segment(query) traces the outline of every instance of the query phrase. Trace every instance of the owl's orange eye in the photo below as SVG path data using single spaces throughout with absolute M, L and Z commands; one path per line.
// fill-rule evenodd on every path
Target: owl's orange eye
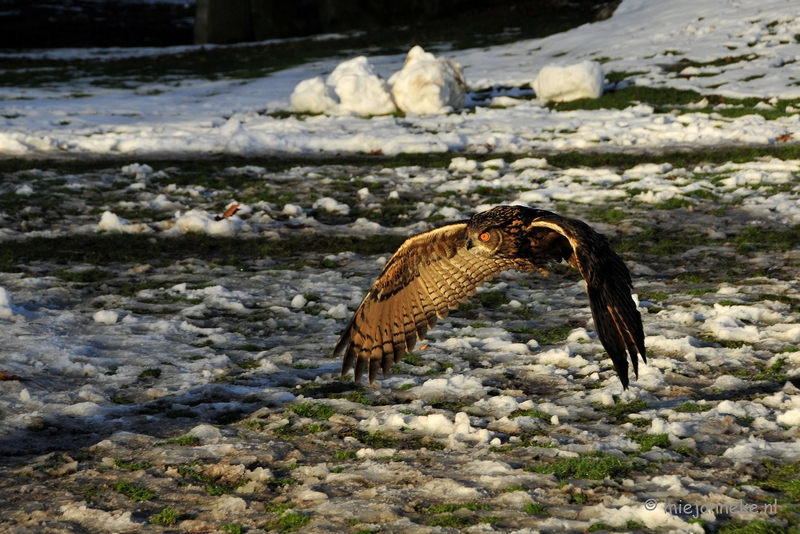
M 490 237 L 490 235 L 488 232 L 484 232 L 479 235 L 479 239 L 482 241 L 488 241 Z

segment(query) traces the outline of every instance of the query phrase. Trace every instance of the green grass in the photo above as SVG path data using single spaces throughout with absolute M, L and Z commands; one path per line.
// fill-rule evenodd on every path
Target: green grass
M 115 460 L 115 466 L 124 469 L 132 471 L 150 469 L 151 465 L 148 461 L 138 462 L 127 462 L 119 458 Z
M 474 511 L 488 511 L 492 509 L 490 505 L 484 503 L 472 502 L 468 502 L 464 503 L 445 503 L 437 505 L 432 505 L 428 507 L 417 507 L 418 512 L 426 514 L 437 514 L 452 513 L 458 510 L 463 509 Z
M 91 283 L 106 280 L 114 276 L 112 273 L 101 269 L 93 268 L 88 270 L 76 271 L 72 271 L 65 269 L 59 269 L 53 272 L 53 275 L 65 281 L 79 283 Z
M 246 484 L 244 480 L 230 484 L 222 483 L 218 477 L 214 477 L 202 474 L 196 471 L 196 463 L 184 464 L 177 466 L 177 471 L 182 477 L 191 479 L 204 485 L 207 493 L 213 496 L 218 496 L 234 492 L 238 488 Z
M 351 251 L 366 255 L 394 252 L 406 238 L 402 236 L 370 236 L 364 239 L 342 236 L 304 236 L 275 241 L 267 241 L 260 239 L 217 238 L 198 234 L 188 234 L 181 237 L 151 240 L 148 236 L 121 234 L 77 235 L 66 237 L 48 238 L 39 237 L 10 241 L 0 248 L 0 271 L 14 270 L 18 265 L 28 265 L 35 262 L 50 262 L 64 264 L 79 262 L 94 265 L 107 265 L 115 263 L 145 263 L 149 261 L 166 260 L 176 261 L 189 258 L 198 258 L 206 261 L 223 260 L 227 262 L 253 260 L 264 257 L 287 258 L 312 251 L 320 255 Z
M 185 446 L 196 446 L 200 445 L 200 440 L 197 436 L 191 435 L 186 435 L 160 442 L 156 442 L 154 446 L 174 445 Z
M 751 226 L 741 233 L 735 236 L 732 241 L 738 244 L 737 251 L 743 253 L 753 250 L 786 251 L 792 248 L 796 248 L 800 242 L 800 224 L 786 229 L 774 230 Z
M 163 371 L 159 368 L 146 368 L 138 374 L 139 378 L 159 378 Z
M 242 525 L 238 523 L 226 523 L 221 526 L 220 530 L 227 532 L 230 534 L 243 534 L 244 530 Z
M 597 406 L 597 409 L 606 412 L 610 417 L 621 418 L 632 413 L 637 413 L 647 408 L 647 404 L 645 401 L 639 400 L 629 403 L 621 403 L 616 397 L 614 406 Z
M 569 102 L 549 103 L 548 108 L 561 111 L 609 109 L 624 109 L 638 103 L 645 103 L 651 105 L 656 113 L 668 113 L 675 109 L 685 113 L 717 113 L 726 117 L 738 117 L 746 115 L 758 114 L 770 120 L 789 115 L 785 110 L 787 106 L 798 106 L 800 99 L 780 101 L 773 109 L 758 109 L 754 107 L 763 100 L 759 98 L 748 98 L 740 99 L 723 97 L 719 95 L 702 95 L 696 91 L 664 87 L 633 86 L 617 91 L 606 92 L 598 99 L 582 99 Z M 710 105 L 700 109 L 680 109 L 680 107 L 701 101 L 705 97 Z M 721 103 L 736 106 L 741 105 L 744 107 L 714 110 L 713 106 Z M 693 64 L 691 62 L 681 62 L 676 64 L 681 70 Z
M 141 486 L 119 479 L 112 485 L 112 489 L 124 495 L 134 502 L 140 502 L 152 500 L 156 495 L 155 493 Z
M 776 362 L 762 371 L 754 375 L 752 379 L 757 381 L 764 380 L 775 381 L 773 382 L 784 383 L 788 380 L 788 376 L 785 374 L 784 369 L 788 359 L 784 357 L 776 360 Z
M 550 421 L 552 417 L 551 415 L 541 411 L 537 410 L 518 410 L 511 413 L 508 417 L 511 419 L 524 416 L 542 419 L 548 421 Z
M 747 522 L 740 520 L 733 520 L 728 522 L 723 523 L 716 532 L 719 534 L 796 534 L 800 533 L 800 528 L 792 527 L 788 529 L 784 526 L 780 524 L 762 520 L 758 520 Z
M 628 253 L 626 252 L 664 256 L 668 256 L 684 252 L 695 246 L 708 245 L 712 243 L 706 235 L 698 232 L 682 233 L 672 230 L 667 230 L 654 226 L 648 226 L 643 231 L 610 238 L 612 246 L 617 253 Z
M 597 220 L 611 224 L 616 224 L 627 217 L 627 213 L 620 208 L 613 208 L 609 209 L 605 208 L 592 207 L 589 211 L 588 215 L 590 219 Z
M 643 434 L 628 432 L 627 437 L 640 445 L 642 453 L 650 451 L 655 446 L 665 449 L 669 447 L 670 442 L 667 434 Z
M 782 465 L 777 465 L 770 463 L 767 465 L 768 473 L 766 480 L 758 481 L 755 484 L 767 490 L 778 492 L 783 495 L 778 497 L 779 503 L 785 503 L 792 504 L 800 502 L 800 461 Z
M 526 466 L 523 470 L 541 473 L 553 474 L 560 479 L 574 478 L 579 479 L 601 480 L 607 477 L 614 478 L 624 476 L 632 469 L 632 464 L 623 461 L 611 456 L 600 453 L 596 453 L 591 455 L 560 460 L 548 464 L 537 466 Z
M 467 517 L 451 515 L 442 515 L 444 516 L 433 517 L 426 520 L 426 525 L 433 526 L 455 528 L 463 528 L 471 525 L 472 521 Z
M 175 525 L 182 515 L 173 507 L 168 506 L 163 508 L 161 512 L 150 517 L 149 521 L 151 524 L 155 524 L 167 526 Z
M 406 353 L 402 360 L 406 364 L 414 366 L 420 366 L 424 365 L 423 359 L 419 356 L 413 353 Z
M 293 405 L 291 409 L 293 412 L 302 417 L 327 420 L 336 412 L 335 409 L 325 404 L 304 402 L 305 403 Z
M 294 532 L 299 530 L 307 525 L 311 522 L 311 518 L 296 512 L 286 512 L 263 527 L 267 530 L 276 530 L 282 532 Z
M 509 303 L 509 301 L 506 297 L 505 292 L 501 290 L 488 290 L 477 295 L 478 300 L 484 308 L 491 309 L 498 309 L 501 305 Z
M 547 345 L 559 343 L 565 340 L 574 327 L 564 326 L 547 329 L 540 329 L 524 327 L 514 328 L 508 328 L 507 330 L 513 333 L 524 334 L 530 334 L 540 345 Z
M 399 440 L 380 431 L 376 431 L 371 433 L 365 432 L 358 436 L 359 441 L 369 446 L 377 449 L 384 448 L 389 448 L 397 445 Z
M 532 502 L 527 504 L 524 508 L 524 512 L 535 515 L 547 515 L 548 512 L 545 506 L 538 502 Z
M 264 511 L 268 513 L 272 513 L 281 514 L 286 511 L 292 508 L 294 505 L 287 503 L 266 503 L 264 506 Z
M 703 412 L 712 409 L 712 406 L 707 404 L 702 405 L 687 401 L 682 404 L 675 407 L 674 410 L 678 412 L 688 413 L 695 412 Z
M 334 453 L 334 460 L 345 461 L 353 460 L 357 458 L 356 452 L 349 450 L 339 450 Z
M 685 292 L 689 295 L 696 296 L 701 296 L 706 294 L 718 292 L 718 288 L 700 288 L 696 289 L 692 289 Z

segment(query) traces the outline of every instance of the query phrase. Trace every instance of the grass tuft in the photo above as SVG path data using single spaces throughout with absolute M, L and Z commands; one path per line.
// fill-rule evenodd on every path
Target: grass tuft
M 112 485 L 112 489 L 124 495 L 134 502 L 139 502 L 148 501 L 154 498 L 157 494 L 145 488 L 120 479 Z
M 555 475 L 560 479 L 574 478 L 579 479 L 602 480 L 607 477 L 614 478 L 626 475 L 632 468 L 632 464 L 601 453 L 596 453 L 591 455 L 560 460 L 545 465 L 524 467 L 523 470 Z

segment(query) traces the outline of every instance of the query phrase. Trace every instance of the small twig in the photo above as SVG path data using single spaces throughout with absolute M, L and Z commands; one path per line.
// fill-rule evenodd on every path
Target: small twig
M 13 381 L 30 382 L 44 389 L 48 389 L 46 387 L 34 380 L 30 378 L 22 377 L 17 375 L 13 375 L 2 372 L 0 372 L 0 381 Z

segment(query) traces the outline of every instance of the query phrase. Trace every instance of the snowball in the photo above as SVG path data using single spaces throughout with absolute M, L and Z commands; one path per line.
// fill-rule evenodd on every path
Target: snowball
M 392 87 L 392 95 L 398 108 L 406 113 L 427 114 L 445 113 L 463 107 L 466 85 L 460 64 L 446 58 L 436 58 L 433 54 L 426 52 L 419 46 L 415 46 L 409 52 L 402 69 L 390 78 L 389 83 Z
M 290 97 L 290 101 L 293 109 L 297 111 L 304 111 L 314 113 L 323 113 L 335 107 L 338 103 L 333 88 L 325 84 L 321 77 L 315 77 L 315 78 L 303 80 L 294 89 Z
M 95 322 L 103 324 L 115 324 L 119 317 L 118 313 L 111 310 L 99 310 L 93 314 L 93 318 Z
M 602 95 L 604 80 L 604 73 L 599 63 L 592 61 L 585 61 L 571 66 L 549 65 L 542 68 L 532 85 L 538 99 L 548 101 L 555 101 L 562 102 L 575 100 L 583 98 L 597 98 Z
M 306 305 L 307 301 L 308 302 L 306 298 L 302 295 L 301 294 L 297 294 L 292 300 L 291 302 L 291 306 L 296 309 L 299 309 Z

